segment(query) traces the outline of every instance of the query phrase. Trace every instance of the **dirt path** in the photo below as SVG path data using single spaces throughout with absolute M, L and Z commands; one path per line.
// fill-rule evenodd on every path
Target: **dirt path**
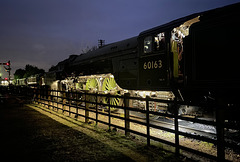
M 19 107 L 14 100 L 9 100 L 9 104 L 0 105 L 0 124 L 1 136 L 0 140 L 1 148 L 0 146 L 1 159 L 4 159 L 8 161 L 80 161 L 163 161 L 168 160 L 178 161 L 179 159 L 175 158 L 172 154 L 162 151 L 155 153 L 148 150 L 143 145 L 139 145 L 123 137 L 111 135 L 108 133 L 100 133 L 93 129 L 92 130 L 85 126 L 81 126 L 77 123 L 63 119 L 59 116 L 32 106 L 27 106 Z

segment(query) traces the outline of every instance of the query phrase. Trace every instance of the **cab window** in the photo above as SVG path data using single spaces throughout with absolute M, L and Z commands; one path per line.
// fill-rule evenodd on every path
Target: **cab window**
M 145 37 L 144 40 L 144 53 L 146 54 L 150 53 L 154 53 L 165 50 L 165 36 L 164 32 L 162 32 L 155 35 L 151 36 L 149 36 Z
M 162 33 L 158 33 L 160 34 L 155 35 L 154 40 L 154 51 L 161 51 L 165 49 L 165 35 L 163 31 Z
M 144 53 L 151 53 L 152 51 L 152 36 L 147 36 L 146 38 L 145 36 L 144 43 Z

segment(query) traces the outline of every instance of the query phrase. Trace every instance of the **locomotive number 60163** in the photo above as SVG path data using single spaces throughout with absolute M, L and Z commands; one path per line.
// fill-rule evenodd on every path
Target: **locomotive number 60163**
M 144 70 L 150 69 L 148 70 L 153 69 L 157 69 L 162 67 L 162 60 L 155 60 L 157 61 L 152 61 L 144 62 L 143 67 Z

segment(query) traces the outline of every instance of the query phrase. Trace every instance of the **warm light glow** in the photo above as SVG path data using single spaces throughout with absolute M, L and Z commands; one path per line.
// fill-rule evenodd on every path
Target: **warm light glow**
M 1 83 L 2 86 L 8 86 L 9 84 L 8 80 L 2 80 Z M 12 81 L 10 81 L 10 84 L 12 84 Z

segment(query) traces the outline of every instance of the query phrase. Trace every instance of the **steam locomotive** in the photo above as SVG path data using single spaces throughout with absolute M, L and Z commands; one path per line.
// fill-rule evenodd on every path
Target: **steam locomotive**
M 127 91 L 133 96 L 137 96 L 146 97 L 147 95 L 156 98 L 171 100 L 176 99 L 180 101 L 201 103 L 208 102 L 220 102 L 224 104 L 237 104 L 238 93 L 240 88 L 240 82 L 238 62 L 240 32 L 238 32 L 240 21 L 240 3 L 190 15 L 153 28 L 142 32 L 138 36 L 106 45 L 92 51 L 78 55 L 72 55 L 49 70 L 42 79 L 41 84 L 51 86 L 52 89 L 69 90 L 88 90 L 101 93 L 122 94 Z M 181 113 L 186 114 L 196 113 L 198 108 L 193 108 L 187 106 L 181 109 Z M 165 110 L 169 109 L 169 105 L 159 104 L 152 105 L 159 110 Z M 132 102 L 132 106 L 141 107 L 144 109 L 144 103 Z M 114 99 L 111 104 L 120 104 L 120 100 Z

